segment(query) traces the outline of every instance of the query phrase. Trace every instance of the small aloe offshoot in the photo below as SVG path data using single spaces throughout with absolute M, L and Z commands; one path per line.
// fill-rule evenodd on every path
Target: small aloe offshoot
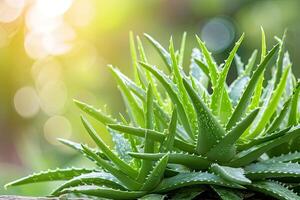
M 237 54 L 244 38 L 244 33 L 233 47 L 223 65 L 218 65 L 202 40 L 196 37 L 198 47 L 194 47 L 188 73 L 183 69 L 186 33 L 183 34 L 180 48 L 176 50 L 171 37 L 168 51 L 148 34 L 144 35 L 157 52 L 166 66 L 167 73 L 149 62 L 140 38 L 136 37 L 137 49 L 132 32 L 130 36 L 130 47 L 134 70 L 134 81 L 129 78 L 113 66 L 109 68 L 117 82 L 129 115 L 120 114 L 120 120 L 83 102 L 75 100 L 75 104 L 85 113 L 105 125 L 113 138 L 114 148 L 108 147 L 85 117 L 81 117 L 83 125 L 97 146 L 96 149 L 80 143 L 59 139 L 64 144 L 72 148 L 95 163 L 95 169 L 74 168 L 50 170 L 28 176 L 7 184 L 6 187 L 46 181 L 65 181 L 53 191 L 52 196 L 70 195 L 89 196 L 113 199 L 190 199 L 209 196 L 218 199 L 271 199 L 269 198 L 292 200 L 299 199 L 300 162 L 299 143 L 300 132 L 299 119 L 299 99 L 300 84 L 294 76 L 288 54 L 284 49 L 285 43 L 285 32 L 282 39 L 276 38 L 276 43 L 268 52 L 264 33 L 262 28 L 261 60 L 257 61 L 258 51 L 254 50 L 246 64 Z M 231 84 L 227 80 L 228 73 L 234 62 L 237 68 L 238 76 Z M 268 72 L 272 75 L 270 80 L 264 75 Z

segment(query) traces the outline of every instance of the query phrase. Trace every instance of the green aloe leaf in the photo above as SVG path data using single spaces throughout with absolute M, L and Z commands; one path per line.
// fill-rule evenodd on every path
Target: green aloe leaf
M 153 121 L 153 99 L 152 88 L 150 84 L 148 87 L 147 93 L 146 108 L 145 107 L 146 128 L 151 130 L 154 126 Z M 143 160 L 142 163 L 137 180 L 141 182 L 142 181 L 144 181 L 146 176 L 148 175 L 152 168 L 152 163 L 151 161 Z M 151 139 L 151 135 L 150 137 L 149 134 L 145 133 L 144 148 L 144 152 L 147 153 L 153 153 L 154 151 L 154 140 Z
M 198 48 L 194 48 L 192 51 L 191 58 L 190 63 L 191 61 L 190 67 L 189 65 L 190 70 L 190 74 L 195 80 L 201 84 L 205 90 L 205 92 L 208 86 L 209 80 L 210 74 L 209 76 L 209 71 L 205 58 L 203 54 Z
M 186 89 L 192 101 L 198 116 L 198 129 L 199 129 L 197 142 L 196 151 L 200 154 L 204 155 L 223 137 L 226 133 L 222 126 L 212 114 L 189 83 L 184 79 L 183 78 L 183 82 Z
M 133 33 L 134 32 L 130 31 L 129 36 L 130 51 L 132 62 L 133 69 L 134 75 L 134 79 L 137 84 L 141 85 L 144 83 L 141 80 L 143 79 L 140 77 L 140 73 L 138 71 L 137 53 L 136 51 L 134 38 Z
M 286 132 L 281 136 L 267 142 L 264 142 L 260 144 L 250 147 L 250 148 L 243 151 L 239 152 L 236 156 L 230 163 L 231 166 L 243 166 L 248 164 L 257 159 L 264 153 L 271 149 L 284 143 L 288 141 L 293 138 L 298 137 L 300 133 L 300 128 L 299 126 L 291 128 L 288 132 Z
M 222 200 L 241 200 L 244 199 L 240 196 L 242 195 L 237 195 L 240 194 L 236 191 L 231 190 L 227 188 L 218 186 L 212 186 L 213 190 L 217 193 Z
M 84 145 L 82 145 L 83 148 L 85 153 L 92 158 L 93 158 L 97 165 L 106 170 L 119 180 L 125 187 L 132 190 L 136 190 L 140 188 L 141 186 L 141 184 L 136 181 L 132 179 L 124 173 L 119 169 L 115 168 L 111 163 L 105 160 L 98 156 L 86 146 Z
M 284 200 L 299 200 L 300 198 L 298 195 L 291 190 L 284 186 L 279 182 L 277 182 L 269 180 L 265 180 L 261 181 L 258 181 L 248 186 L 249 189 L 263 193 L 268 195 L 277 199 Z
M 75 168 L 69 168 L 67 169 L 59 169 L 43 171 L 42 172 L 33 174 L 17 180 L 9 183 L 5 185 L 5 188 L 13 186 L 28 184 L 33 183 L 49 181 L 53 181 L 68 180 L 80 175 L 90 173 L 95 171 L 97 171 L 93 169 Z
M 276 85 L 278 84 L 282 75 L 283 71 L 283 63 L 284 51 L 285 43 L 286 33 L 287 31 L 285 30 L 283 34 L 282 39 L 280 39 L 278 40 L 280 44 L 280 47 L 278 52 L 278 56 L 276 62 Z
M 167 152 L 172 151 L 174 144 L 175 137 L 176 135 L 177 117 L 177 111 L 176 107 L 175 107 L 172 114 L 171 120 L 169 124 L 168 131 L 167 129 L 167 134 L 165 139 L 161 146 L 162 146 L 162 152 Z
M 232 113 L 232 107 L 230 99 L 228 93 L 226 89 L 226 80 L 229 69 L 236 53 L 244 37 L 244 33 L 236 43 L 229 55 L 226 61 L 223 69 L 219 75 L 216 86 L 214 87 L 213 88 L 213 93 L 211 99 L 211 105 L 212 113 L 216 116 L 218 116 L 222 124 L 226 124 L 228 120 Z
M 177 93 L 178 93 L 177 89 L 176 89 L 175 85 L 173 85 L 171 80 L 168 77 L 155 67 L 153 67 L 145 63 L 140 63 L 143 67 L 152 73 L 164 87 L 172 100 L 175 104 L 178 110 L 178 113 L 183 126 L 188 134 L 189 134 L 190 138 L 194 139 L 194 136 L 191 125 L 189 121 L 189 119 L 182 103 Z
M 83 149 L 80 143 L 78 143 L 64 139 L 58 138 L 59 142 L 60 142 L 65 145 L 81 153 L 83 153 Z M 102 158 L 106 160 L 108 160 L 107 156 L 104 153 L 99 151 L 100 150 L 93 149 L 94 153 L 95 153 Z
M 155 191 L 156 192 L 165 192 L 174 190 L 178 188 L 196 185 L 206 184 L 224 186 L 232 188 L 243 188 L 243 187 L 237 184 L 230 182 L 226 181 L 218 176 L 211 174 L 207 172 L 191 172 L 189 173 L 181 173 L 175 176 L 169 178 L 165 178 L 157 187 Z
M 134 169 L 128 164 L 124 161 L 119 158 L 103 141 L 98 135 L 87 119 L 82 116 L 81 115 L 81 119 L 84 126 L 91 137 L 97 145 L 108 158 L 121 169 L 127 174 L 132 177 L 136 177 L 138 173 L 135 169 Z
M 230 85 L 229 90 L 229 96 L 231 100 L 232 104 L 233 107 L 237 105 L 238 102 L 241 97 L 242 94 L 250 79 L 250 77 L 248 76 L 243 76 L 237 79 Z
M 186 38 L 187 34 L 185 31 L 182 36 L 182 38 L 180 48 L 180 52 L 178 62 L 178 63 L 181 67 L 183 64 L 185 50 L 186 42 Z
M 298 82 L 295 88 L 292 96 L 291 104 L 290 115 L 289 113 L 288 124 L 290 126 L 297 125 L 298 121 L 298 102 L 300 90 L 300 82 Z
M 284 120 L 284 119 L 286 116 L 290 107 L 291 101 L 290 97 L 284 104 L 282 110 L 280 112 L 270 125 L 268 129 L 266 131 L 267 134 L 269 134 L 273 132 L 278 128 L 279 128 L 281 124 Z
M 227 130 L 231 129 L 242 117 L 246 110 L 251 99 L 253 92 L 254 91 L 260 76 L 264 71 L 268 63 L 274 55 L 277 50 L 279 45 L 277 43 L 265 57 L 263 61 L 261 63 L 257 68 L 251 77 L 251 78 L 242 96 L 233 112 L 232 116 L 231 117 L 226 126 Z
M 75 100 L 74 98 L 74 103 L 83 111 L 100 122 L 105 125 L 107 124 L 111 124 L 116 123 L 116 120 L 114 119 L 110 116 L 106 114 L 100 110 L 95 108 L 92 106 L 78 100 Z
M 219 143 L 214 146 L 208 153 L 207 156 L 209 159 L 224 162 L 226 162 L 230 160 L 235 156 L 236 152 L 236 148 L 235 144 L 236 142 L 244 132 L 251 124 L 257 115 L 259 110 L 257 109 L 252 112 L 244 119 L 240 122 L 230 131 L 221 139 Z
M 147 79 L 149 83 L 152 87 L 153 93 L 157 100 L 159 105 L 163 105 L 163 101 L 160 94 L 159 94 L 158 90 L 157 85 L 151 74 L 147 71 L 144 71 Z M 137 37 L 137 44 L 140 57 L 140 59 L 141 61 L 146 63 L 148 62 L 147 59 L 144 49 L 143 45 L 138 35 Z M 140 69 L 142 70 L 141 67 Z
M 245 137 L 252 138 L 253 138 L 261 134 L 264 129 L 266 125 L 269 121 L 271 117 L 276 110 L 276 108 L 279 102 L 285 88 L 286 84 L 286 82 L 290 68 L 291 66 L 286 68 L 280 81 L 270 100 L 266 109 L 265 109 L 263 114 L 260 119 L 258 124 L 253 131 L 249 135 L 245 135 Z
M 248 62 L 245 67 L 244 74 L 244 75 L 249 76 L 250 76 L 251 73 L 255 63 L 257 55 L 257 50 L 254 50 L 251 55 L 248 61 Z
M 140 198 L 137 199 L 139 200 L 165 200 L 167 196 L 166 195 L 156 194 L 149 194 L 147 195 L 146 195 Z
M 219 76 L 219 72 L 217 66 L 217 65 L 211 55 L 211 54 L 206 47 L 204 42 L 197 36 L 196 37 L 197 41 L 202 52 L 205 58 L 208 68 L 211 82 L 212 82 L 213 87 L 216 87 L 218 78 Z
M 234 56 L 234 59 L 235 63 L 238 76 L 241 76 L 244 72 L 244 63 L 242 61 L 240 56 L 236 53 Z
M 298 162 L 300 159 L 300 152 L 292 152 L 294 153 L 283 154 L 283 155 L 271 158 L 263 162 L 271 163 L 280 162 Z
M 172 197 L 169 198 L 172 200 L 189 200 L 194 199 L 202 193 L 206 191 L 208 189 L 204 186 L 198 186 L 194 187 L 188 188 L 183 188 L 176 191 L 172 192 Z
M 117 81 L 119 86 L 119 88 L 121 91 L 124 99 L 128 105 L 128 111 L 130 115 L 133 119 L 132 120 L 137 124 L 141 126 L 145 125 L 144 124 L 144 117 L 143 112 L 140 106 L 137 101 L 137 99 L 133 96 L 131 92 L 127 86 L 123 81 L 121 77 L 120 79 L 119 73 L 117 73 L 118 69 L 114 68 L 113 66 L 109 66 L 109 68 Z
M 176 83 L 182 104 L 186 114 L 187 112 L 188 122 L 189 120 L 194 136 L 194 132 L 197 128 L 197 117 L 193 106 L 189 99 L 189 97 L 184 87 L 182 80 L 182 76 L 185 76 L 182 68 L 178 64 L 177 60 L 175 56 L 175 52 L 172 37 L 170 40 L 170 45 L 169 49 L 171 57 L 173 72 L 174 77 L 176 81 Z
M 142 190 L 148 191 L 154 189 L 160 182 L 163 177 L 165 170 L 167 166 L 169 157 L 169 153 L 167 153 L 158 161 L 157 162 L 153 169 L 149 174 L 149 175 L 145 181 L 141 189 Z
M 114 176 L 109 173 L 103 172 L 92 172 L 90 173 L 89 173 L 74 177 L 74 178 L 64 183 L 52 192 L 52 195 L 57 196 L 59 193 L 61 191 L 66 188 L 68 188 L 83 185 L 92 185 L 104 186 L 116 189 L 120 189 L 125 190 L 125 189 L 122 185 Z
M 146 193 L 143 191 L 126 191 L 104 187 L 97 186 L 91 185 L 87 185 L 85 186 L 81 186 L 69 188 L 67 188 L 60 192 L 60 194 L 65 194 L 69 193 L 82 194 L 92 196 L 100 197 L 104 198 L 123 199 L 135 199 L 143 196 Z
M 249 110 L 251 110 L 258 107 L 260 102 L 260 98 L 263 90 L 264 72 L 260 75 L 258 82 L 254 91 L 254 94 L 252 98 L 251 102 L 249 106 Z M 261 45 L 261 56 L 260 63 L 262 63 L 266 55 L 266 42 L 265 33 L 262 27 L 261 28 L 261 38 L 262 36 Z
M 262 162 L 258 162 L 260 163 L 255 163 L 245 167 L 245 175 L 253 180 L 256 180 L 270 178 L 280 178 L 287 177 L 298 178 L 299 181 L 300 173 L 300 164 L 296 163 L 290 163 Z
M 257 145 L 267 142 L 282 136 L 292 128 L 290 127 L 287 128 L 273 132 L 269 134 L 262 136 L 249 140 L 241 140 L 240 143 L 237 143 L 237 147 L 239 151 L 249 149 L 254 146 Z
M 162 143 L 165 139 L 166 136 L 162 133 L 152 130 L 145 129 L 141 128 L 137 128 L 129 126 L 120 125 L 116 124 L 111 124 L 113 125 L 109 125 L 109 127 L 115 130 L 125 133 L 133 135 L 140 137 L 145 137 L 146 132 L 153 140 L 154 140 Z M 192 153 L 195 153 L 195 146 L 191 144 L 185 142 L 179 139 L 175 138 L 174 143 L 174 147 L 175 147 L 184 151 Z
M 144 34 L 144 35 L 148 40 L 154 47 L 157 51 L 163 60 L 165 64 L 169 70 L 170 71 L 172 71 L 171 57 L 169 53 L 161 46 L 159 42 L 158 42 L 149 35 L 148 34 Z
M 224 179 L 230 182 L 231 182 L 243 185 L 251 184 L 251 180 L 247 178 L 244 174 L 245 174 L 244 169 L 240 168 L 234 168 L 225 166 L 221 166 L 215 163 L 211 165 L 210 169 L 213 173 L 218 175 Z
M 199 156 L 199 155 L 180 153 L 169 153 L 169 157 L 168 162 L 171 163 L 176 164 L 180 164 L 188 167 L 192 169 L 207 169 L 208 167 L 212 162 L 208 159 L 205 157 Z M 141 159 L 150 160 L 156 161 L 162 158 L 165 154 L 166 153 L 152 153 L 154 154 L 146 153 L 141 153 L 129 152 L 129 155 L 135 158 Z
M 135 150 L 134 149 L 131 145 L 130 137 L 127 137 L 130 139 L 125 138 L 125 136 L 120 134 L 116 133 L 116 131 L 109 128 L 107 128 L 107 129 L 112 137 L 112 141 L 113 141 L 115 147 L 114 148 L 116 152 L 119 156 L 120 158 L 126 162 L 130 163 L 133 160 L 128 156 L 127 152 Z

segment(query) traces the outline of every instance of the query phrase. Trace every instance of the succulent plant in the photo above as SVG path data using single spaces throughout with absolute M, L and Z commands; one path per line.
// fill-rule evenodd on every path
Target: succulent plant
M 115 119 L 108 114 L 85 103 L 75 100 L 76 105 L 84 112 L 106 126 L 113 139 L 114 149 L 108 147 L 85 117 L 81 117 L 82 123 L 98 148 L 94 149 L 86 145 L 62 139 L 61 142 L 78 151 L 97 165 L 94 169 L 75 168 L 50 170 L 28 176 L 7 184 L 5 187 L 45 181 L 65 180 L 51 195 L 55 196 L 75 194 L 92 197 L 92 196 L 113 199 L 191 199 L 203 196 L 207 198 L 230 199 L 270 198 L 295 200 L 300 198 L 297 193 L 300 181 L 300 155 L 297 151 L 300 147 L 297 141 L 300 135 L 298 99 L 299 95 L 299 84 L 292 72 L 288 53 L 284 50 L 285 32 L 281 39 L 276 37 L 277 44 L 267 53 L 265 35 L 262 29 L 262 37 L 261 58 L 257 59 L 257 50 L 253 51 L 247 63 L 243 63 L 237 52 L 244 37 L 244 33 L 236 43 L 223 64 L 218 65 L 204 43 L 197 36 L 198 48 L 193 49 L 188 74 L 183 68 L 186 35 L 184 32 L 179 51 L 175 50 L 171 37 L 168 51 L 149 35 L 145 34 L 146 38 L 159 54 L 166 67 L 167 73 L 149 63 L 140 38 L 136 37 L 137 47 L 136 51 L 134 36 L 130 34 L 131 55 L 133 60 L 134 80 L 130 79 L 113 66 L 109 68 L 117 82 L 126 106 L 128 115 Z M 230 85 L 226 79 L 233 60 L 237 68 L 237 77 Z M 268 72 L 272 76 L 265 76 Z

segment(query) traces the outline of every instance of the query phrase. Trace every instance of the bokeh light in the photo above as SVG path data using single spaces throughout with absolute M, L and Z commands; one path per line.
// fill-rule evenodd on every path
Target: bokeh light
M 26 51 L 30 57 L 37 59 L 43 58 L 49 55 L 59 55 L 63 54 L 67 52 L 71 49 L 71 41 L 75 39 L 76 34 L 72 27 L 64 21 L 64 16 L 65 12 L 69 9 L 72 4 L 73 0 L 36 0 L 30 7 L 26 15 L 26 25 L 28 30 L 26 35 L 25 42 L 25 47 Z
M 39 92 L 39 93 L 41 101 L 41 107 L 44 112 L 48 115 L 51 116 L 56 114 L 60 114 L 63 112 L 64 108 L 67 98 L 67 89 L 64 83 L 60 81 L 54 81 L 47 83 Z
M 220 52 L 227 48 L 233 41 L 235 37 L 235 29 L 230 19 L 225 17 L 215 17 L 217 18 L 213 18 L 206 22 L 202 28 L 201 35 L 202 39 L 206 42 L 208 48 L 215 53 Z
M 6 23 L 11 22 L 17 19 L 21 14 L 23 10 L 25 4 L 25 0 L 1 0 L 0 3 L 0 22 L 4 22 Z
M 39 111 L 39 107 L 40 108 L 38 96 L 34 88 L 27 86 L 20 88 L 16 93 L 14 97 L 14 104 L 15 108 L 19 115 L 26 118 L 34 117 Z
M 70 137 L 72 133 L 72 127 L 68 119 L 62 116 L 55 116 L 51 117 L 45 122 L 44 127 L 44 133 L 46 140 L 52 144 L 56 145 L 60 144 L 57 140 L 57 138 L 62 138 L 66 139 L 70 138 Z

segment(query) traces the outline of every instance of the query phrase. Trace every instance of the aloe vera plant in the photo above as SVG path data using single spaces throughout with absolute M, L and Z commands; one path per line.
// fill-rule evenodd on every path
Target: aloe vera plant
M 261 59 L 257 61 L 257 49 L 253 53 L 245 65 L 237 54 L 239 46 L 243 43 L 244 33 L 237 42 L 222 65 L 218 65 L 200 37 L 196 39 L 198 46 L 193 50 L 188 74 L 183 69 L 186 33 L 184 34 L 179 50 L 176 51 L 171 37 L 168 51 L 148 34 L 144 36 L 156 50 L 166 66 L 167 73 L 149 63 L 141 41 L 137 36 L 137 48 L 132 34 L 130 34 L 131 53 L 134 70 L 134 81 L 112 66 L 109 67 L 117 82 L 129 114 L 119 120 L 85 103 L 75 100 L 75 104 L 85 113 L 105 125 L 112 136 L 115 144 L 113 149 L 108 147 L 85 117 L 81 115 L 82 123 L 98 148 L 94 149 L 86 145 L 62 139 L 59 139 L 62 143 L 74 149 L 95 163 L 94 169 L 76 168 L 50 170 L 28 176 L 7 184 L 6 187 L 45 181 L 64 181 L 51 195 L 56 196 L 73 194 L 87 196 L 93 196 L 112 199 L 193 199 L 202 194 L 219 199 L 245 199 L 265 194 L 269 198 L 294 200 L 300 198 L 297 193 L 300 177 L 300 155 L 297 151 L 300 147 L 297 140 L 300 136 L 298 101 L 300 86 L 292 72 L 288 53 L 284 51 L 285 33 L 282 39 L 276 38 L 277 44 L 267 52 L 265 36 L 262 29 Z M 226 81 L 229 70 L 235 60 L 238 76 L 231 84 Z M 268 81 L 265 72 L 269 72 L 273 75 Z

